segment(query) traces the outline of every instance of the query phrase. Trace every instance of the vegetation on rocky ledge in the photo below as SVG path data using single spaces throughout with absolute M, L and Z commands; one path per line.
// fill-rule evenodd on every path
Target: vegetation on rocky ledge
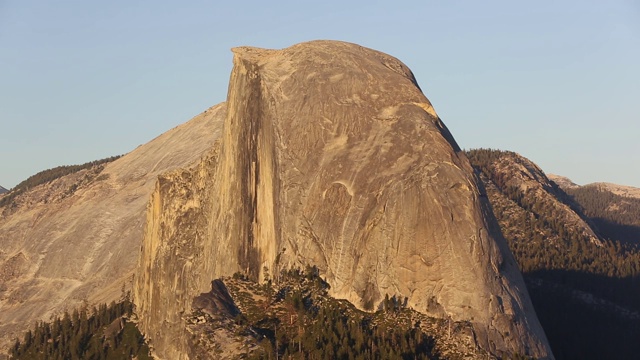
M 276 279 L 260 284 L 250 280 L 240 273 L 223 280 L 240 313 L 230 320 L 195 308 L 188 321 L 193 338 L 193 348 L 201 348 L 222 358 L 228 358 L 229 342 L 237 342 L 235 358 L 256 359 L 456 359 L 486 357 L 475 345 L 473 331 L 470 324 L 432 318 L 408 308 L 406 299 L 388 296 L 380 303 L 376 312 L 370 313 L 359 310 L 348 301 L 335 299 L 328 295 L 329 286 L 319 275 L 317 268 L 309 267 L 304 271 L 296 269 L 282 271 Z M 222 344 L 219 339 L 233 339 Z M 222 328 L 228 335 L 220 336 Z

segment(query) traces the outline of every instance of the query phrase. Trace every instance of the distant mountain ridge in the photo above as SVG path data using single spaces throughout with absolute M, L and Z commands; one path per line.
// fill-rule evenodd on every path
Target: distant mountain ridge
M 601 182 L 588 184 L 583 186 L 577 185 L 571 185 L 561 178 L 557 181 L 553 180 L 582 207 L 585 214 L 590 217 L 604 238 L 640 246 L 640 189 L 633 187 Z
M 640 188 L 638 188 L 631 186 L 622 185 L 603 182 L 598 182 L 581 186 L 584 188 L 590 187 L 599 189 L 601 191 L 608 191 L 616 195 L 638 199 L 640 199 Z
M 640 198 L 640 188 L 636 187 L 618 184 L 607 182 L 598 182 L 590 183 L 585 185 L 581 185 L 577 184 L 567 177 L 559 175 L 553 174 L 547 174 L 548 178 L 554 182 L 563 189 L 567 189 L 579 187 L 596 187 L 602 190 L 609 191 L 617 195 L 635 198 Z
M 4 194 L 5 193 L 9 192 L 9 190 L 1 186 L 0 187 L 0 195 Z
M 579 186 L 568 178 L 547 175 L 533 162 L 514 152 L 489 149 L 468 150 L 467 155 L 484 185 L 485 192 L 500 226 L 521 269 L 538 316 L 557 359 L 572 359 L 635 358 L 640 349 L 635 340 L 640 334 L 640 322 L 637 315 L 640 311 L 640 287 L 637 280 L 640 276 L 640 199 L 615 194 L 598 184 Z
M 613 194 L 627 197 L 636 198 L 640 199 L 640 188 L 604 182 L 598 182 L 594 183 L 585 185 L 585 187 L 597 187 L 600 189 L 612 192 Z

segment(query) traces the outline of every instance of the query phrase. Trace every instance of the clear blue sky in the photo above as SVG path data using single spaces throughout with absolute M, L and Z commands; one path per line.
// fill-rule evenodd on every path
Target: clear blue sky
M 38 171 L 60 165 L 81 163 L 127 152 L 225 99 L 232 58 L 229 48 L 241 45 L 278 48 L 313 39 L 334 39 L 358 43 L 398 57 L 411 68 L 428 98 L 463 148 L 489 147 L 515 151 L 538 163 L 546 172 L 565 175 L 582 184 L 599 180 L 640 187 L 640 3 L 636 1 L 329 1 L 84 1 L 0 0 L 0 185 L 9 188 Z

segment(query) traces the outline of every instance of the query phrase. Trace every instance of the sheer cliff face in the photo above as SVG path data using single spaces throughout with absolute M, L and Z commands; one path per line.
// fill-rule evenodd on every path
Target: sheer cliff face
M 243 47 L 234 49 L 234 68 L 231 75 L 223 135 L 201 165 L 161 177 L 150 204 L 135 296 L 143 327 L 159 356 L 169 358 L 188 357 L 180 312 L 187 311 L 194 296 L 207 290 L 213 278 L 241 271 L 259 279 L 278 272 L 278 268 L 316 264 L 331 285 L 333 296 L 345 298 L 364 309 L 373 309 L 387 294 L 406 296 L 414 309 L 431 315 L 473 322 L 479 346 L 496 354 L 516 352 L 541 357 L 552 357 L 516 266 L 480 193 L 469 163 L 417 85 L 409 69 L 394 57 L 352 44 L 317 40 L 277 51 Z
M 224 103 L 210 109 L 188 122 L 173 129 L 107 165 L 99 172 L 95 169 L 84 170 L 33 188 L 17 197 L 14 205 L 0 206 L 0 359 L 13 340 L 18 337 L 38 320 L 48 321 L 52 315 L 70 310 L 86 301 L 91 304 L 116 300 L 122 296 L 122 286 L 129 290 L 138 259 L 149 198 L 153 192 L 158 175 L 173 169 L 186 167 L 200 160 L 201 155 L 212 147 L 226 113 Z M 202 139 L 202 134 L 212 135 Z

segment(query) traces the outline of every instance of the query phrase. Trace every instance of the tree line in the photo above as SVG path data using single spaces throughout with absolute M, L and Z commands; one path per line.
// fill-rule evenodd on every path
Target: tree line
M 275 289 L 269 290 L 273 283 L 267 279 L 266 283 L 260 286 L 259 293 L 266 295 L 268 302 L 268 308 L 241 314 L 237 320 L 246 327 L 245 333 L 257 333 L 264 337 L 259 342 L 260 349 L 250 354 L 250 359 L 434 359 L 439 358 L 434 346 L 434 339 L 421 330 L 419 321 L 414 322 L 410 321 L 411 310 L 406 307 L 406 300 L 402 301 L 395 297 L 386 297 L 378 311 L 374 313 L 366 313 L 358 310 L 351 304 L 346 301 L 333 299 L 327 293 L 329 286 L 319 275 L 318 269 L 314 266 L 303 270 L 297 269 L 283 270 L 278 277 L 278 284 Z M 249 282 L 247 278 L 237 273 L 234 279 Z
M 75 309 L 70 313 L 66 310 L 63 315 L 56 318 L 49 322 L 39 321 L 20 338 L 16 339 L 9 352 L 10 359 L 18 360 L 47 359 L 57 360 L 82 359 L 103 360 L 136 358 L 140 360 L 151 359 L 148 346 L 134 323 L 130 321 L 133 311 L 133 305 L 128 297 L 119 302 L 113 302 L 108 305 L 102 304 L 89 310 L 85 307 Z
M 10 204 L 17 196 L 37 186 L 50 182 L 67 175 L 96 166 L 100 166 L 113 161 L 121 157 L 120 155 L 97 160 L 78 165 L 70 165 L 60 166 L 39 172 L 31 176 L 14 187 L 0 199 L 0 207 Z

